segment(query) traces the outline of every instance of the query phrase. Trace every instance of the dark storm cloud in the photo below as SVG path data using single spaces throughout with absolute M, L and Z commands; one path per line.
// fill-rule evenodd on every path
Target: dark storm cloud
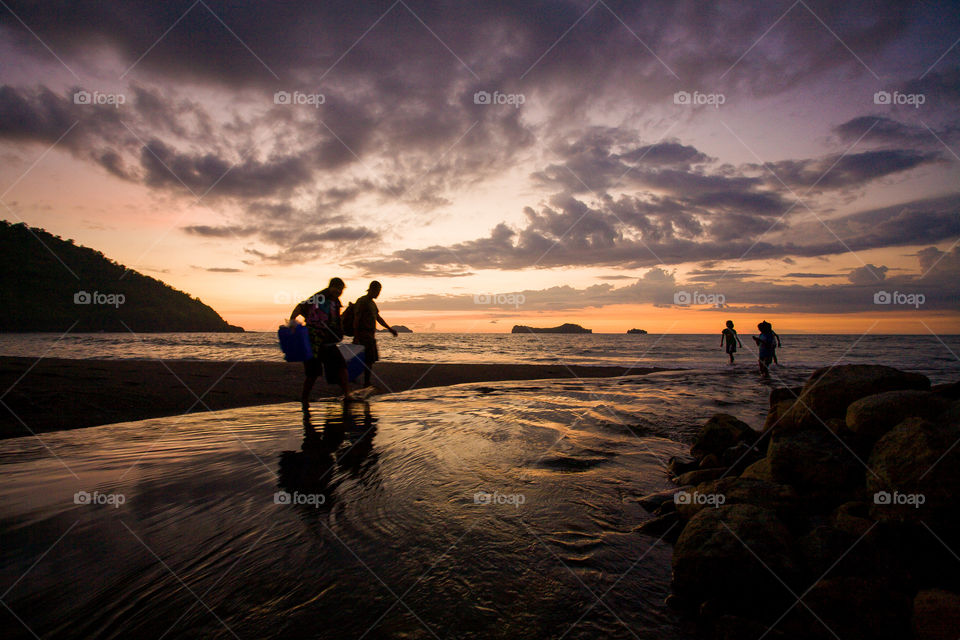
M 782 182 L 792 188 L 802 188 L 808 190 L 842 189 L 861 186 L 876 179 L 942 160 L 940 153 L 918 151 L 905 149 L 889 149 L 846 154 L 839 154 L 816 159 L 792 160 L 764 163 L 764 167 L 770 170 L 774 175 L 770 180 L 773 187 Z
M 480 294 L 501 293 L 519 293 L 523 295 L 523 313 L 570 310 L 618 304 L 648 304 L 693 312 L 711 307 L 682 307 L 677 305 L 674 296 L 679 292 L 724 295 L 725 301 L 724 310 L 732 314 L 765 311 L 784 313 L 829 313 L 867 311 L 877 312 L 910 310 L 916 308 L 896 305 L 876 305 L 875 294 L 896 291 L 905 294 L 922 294 L 925 300 L 922 308 L 926 311 L 957 311 L 956 283 L 960 278 L 960 246 L 944 253 L 935 247 L 928 247 L 916 255 L 924 274 L 905 275 L 878 280 L 871 276 L 869 280 L 850 277 L 854 282 L 811 286 L 782 283 L 768 276 L 755 278 L 730 278 L 710 284 L 694 280 L 679 281 L 674 274 L 657 268 L 652 269 L 631 284 L 619 287 L 609 284 L 602 284 L 581 288 L 561 286 L 538 290 L 497 291 L 476 291 Z M 472 292 L 464 295 L 424 295 L 392 300 L 387 304 L 391 310 L 407 309 L 428 310 L 490 310 L 490 304 L 478 307 Z M 885 272 L 888 267 L 868 265 L 872 269 Z M 517 311 L 514 307 L 504 304 L 504 310 Z
M 151 187 L 167 186 L 176 189 L 179 185 L 199 197 L 216 188 L 217 194 L 246 197 L 258 197 L 288 192 L 311 179 L 312 172 L 307 158 L 293 156 L 272 158 L 266 162 L 249 159 L 230 161 L 213 153 L 193 154 L 180 153 L 155 138 L 141 148 L 141 166 L 145 169 L 144 182 Z
M 766 224 L 745 223 L 737 228 L 739 235 L 729 235 L 726 228 L 715 234 L 716 220 L 707 221 L 703 226 L 693 226 L 675 214 L 646 211 L 639 200 L 624 198 L 617 202 L 619 215 L 614 213 L 611 200 L 593 208 L 571 196 L 556 198 L 538 212 L 527 208 L 527 225 L 515 230 L 504 224 L 497 225 L 488 237 L 452 244 L 396 251 L 382 259 L 355 265 L 374 273 L 382 267 L 392 273 L 439 273 L 477 269 L 521 269 L 534 267 L 585 266 L 617 266 L 629 268 L 707 260 L 782 258 L 786 255 L 815 257 L 887 247 L 932 243 L 960 236 L 960 195 L 870 210 L 822 221 L 809 216 L 786 228 L 786 222 L 772 229 Z
M 845 190 L 939 161 L 916 127 L 888 120 L 867 136 L 893 148 L 785 160 L 764 166 L 718 167 L 717 160 L 679 139 L 641 140 L 629 126 L 586 127 L 588 111 L 639 110 L 651 104 L 670 105 L 673 92 L 718 84 L 741 100 L 777 95 L 828 78 L 860 78 L 934 13 L 950 39 L 926 38 L 908 41 L 911 58 L 933 64 L 954 38 L 956 15 L 897 1 L 758 3 L 745 10 L 739 2 L 565 2 L 401 3 L 311 2 L 257 3 L 176 1 L 111 3 L 58 0 L 40 3 L 12 0 L 7 4 L 23 23 L 0 11 L 0 44 L 32 57 L 37 68 L 61 67 L 25 24 L 83 78 L 101 76 L 108 60 L 120 59 L 130 98 L 122 108 L 74 105 L 70 93 L 40 88 L 0 87 L 0 139 L 50 145 L 74 125 L 60 144 L 117 177 L 181 195 L 233 200 L 239 213 L 225 224 L 187 227 L 186 232 L 209 238 L 242 238 L 271 245 L 243 250 L 263 260 L 292 261 L 329 249 L 332 243 L 368 243 L 381 237 L 375 222 L 353 223 L 346 216 L 368 202 L 406 202 L 421 216 L 454 200 L 457 190 L 508 170 L 540 140 L 552 141 L 533 182 L 554 195 L 525 210 L 526 223 L 516 228 L 498 224 L 488 237 L 390 253 L 356 266 L 385 273 L 460 276 L 484 268 L 519 269 L 535 266 L 606 265 L 628 268 L 694 260 L 835 253 L 844 249 L 830 234 L 786 235 L 796 224 L 790 215 L 765 236 L 770 224 L 790 208 L 794 198 L 766 169 L 771 169 L 792 189 Z M 835 221 L 851 247 L 863 248 L 938 241 L 956 234 L 956 210 L 914 210 Z M 957 75 L 948 58 L 916 85 L 940 105 L 956 105 Z M 322 91 L 326 101 L 318 108 L 273 104 L 275 91 Z M 478 90 L 525 94 L 524 107 L 474 103 Z M 864 123 L 855 118 L 837 127 L 836 135 L 847 141 Z

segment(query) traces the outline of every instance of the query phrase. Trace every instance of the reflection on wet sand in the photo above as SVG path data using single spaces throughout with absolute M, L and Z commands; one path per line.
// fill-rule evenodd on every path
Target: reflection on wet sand
M 329 403 L 324 406 L 324 420 L 320 431 L 315 427 L 313 414 L 309 411 L 303 411 L 303 440 L 299 451 L 286 450 L 281 453 L 279 459 L 278 487 L 288 495 L 293 503 L 297 504 L 297 496 L 316 496 L 299 503 L 305 506 L 331 508 L 339 480 L 333 480 L 335 469 L 366 484 L 365 477 L 375 472 L 378 457 L 373 447 L 373 439 L 376 435 L 378 418 L 374 417 L 369 402 L 343 404 Z

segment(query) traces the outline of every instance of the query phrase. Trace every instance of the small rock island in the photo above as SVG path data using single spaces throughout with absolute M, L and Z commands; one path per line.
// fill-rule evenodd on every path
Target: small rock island
M 641 335 L 645 335 L 648 333 L 646 330 L 633 328 L 628 330 L 626 333 L 629 334 Z
M 403 325 L 392 325 L 393 329 L 397 331 L 397 333 L 414 333 L 411 329 Z M 389 333 L 389 329 L 379 329 L 377 333 Z
M 511 333 L 517 334 L 517 333 L 558 334 L 591 334 L 592 330 L 588 329 L 576 324 L 566 323 L 556 327 L 539 328 L 522 325 L 515 325 L 512 329 Z

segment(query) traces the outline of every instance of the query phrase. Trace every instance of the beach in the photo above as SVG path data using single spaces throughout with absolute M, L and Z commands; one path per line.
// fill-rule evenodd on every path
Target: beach
M 300 363 L 234 361 L 41 359 L 22 357 L 0 357 L 0 386 L 4 391 L 3 402 L 6 406 L 0 419 L 0 437 L 7 438 L 46 432 L 206 411 L 298 401 L 304 372 Z M 648 367 L 632 370 L 626 367 L 604 366 L 509 364 L 448 364 L 380 362 L 376 366 L 373 384 L 386 393 L 466 383 L 562 378 L 592 378 L 647 373 L 663 369 Z M 317 381 L 313 398 L 339 396 L 339 388 Z

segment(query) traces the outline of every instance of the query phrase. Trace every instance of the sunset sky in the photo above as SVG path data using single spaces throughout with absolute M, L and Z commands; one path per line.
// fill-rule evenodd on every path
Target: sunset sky
M 203 299 L 228 321 L 251 330 L 272 330 L 298 300 L 321 288 L 335 274 L 347 281 L 345 301 L 359 297 L 372 277 L 384 282 L 380 308 L 387 319 L 421 331 L 509 331 L 513 324 L 581 323 L 597 332 L 718 332 L 728 317 L 747 330 L 765 317 L 782 333 L 960 333 L 960 10 L 956 2 L 534 2 L 124 2 L 4 2 L 0 11 L 0 218 L 44 228 Z

